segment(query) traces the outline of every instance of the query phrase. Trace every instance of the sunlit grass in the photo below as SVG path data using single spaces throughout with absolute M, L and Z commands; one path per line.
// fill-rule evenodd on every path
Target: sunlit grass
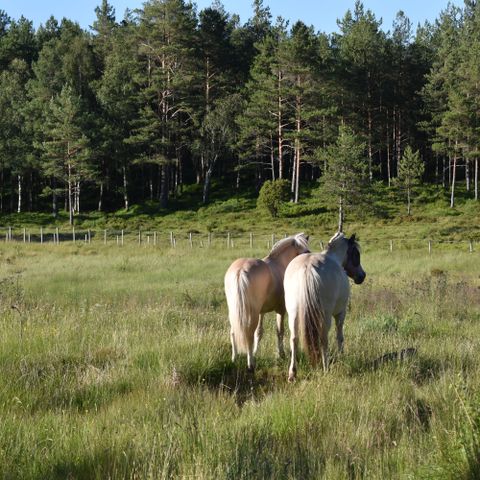
M 287 383 L 287 362 L 275 360 L 274 315 L 268 314 L 255 377 L 248 376 L 244 357 L 231 364 L 222 275 L 236 256 L 264 256 L 267 247 L 258 243 L 252 251 L 246 243 L 242 247 L 190 248 L 188 243 L 175 249 L 132 244 L 125 246 L 94 244 L 30 245 L 0 244 L 0 478 L 22 479 L 161 478 L 477 478 L 480 428 L 479 392 L 480 382 L 480 252 L 468 253 L 468 249 L 437 247 L 430 256 L 427 249 L 384 248 L 381 252 L 366 244 L 361 259 L 368 276 L 364 286 L 353 286 L 351 305 L 345 324 L 345 355 L 337 356 L 333 333 L 330 344 L 334 360 L 327 375 L 300 360 L 297 384 Z M 400 358 L 398 352 L 411 348 L 411 355 Z

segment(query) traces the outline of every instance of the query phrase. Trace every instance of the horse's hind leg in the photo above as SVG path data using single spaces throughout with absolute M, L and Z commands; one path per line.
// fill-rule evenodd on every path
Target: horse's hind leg
M 234 362 L 236 358 L 237 354 L 237 352 L 235 338 L 233 329 L 231 329 L 230 336 L 232 348 L 232 362 Z
M 344 337 L 343 332 L 343 328 L 344 320 L 346 315 L 346 311 L 342 311 L 342 312 L 338 314 L 335 316 L 336 330 L 336 336 L 337 340 L 338 350 L 341 354 L 343 351 Z
M 321 329 L 320 334 L 320 352 L 321 352 L 323 368 L 324 372 L 327 372 L 329 367 L 328 350 L 328 329 L 324 327 L 324 328 Z
M 258 350 L 259 344 L 263 335 L 263 321 L 264 315 L 260 313 L 259 318 L 258 325 L 255 331 L 254 338 L 253 355 L 256 355 Z
M 276 320 L 277 342 L 277 349 L 278 357 L 283 359 L 284 357 L 285 359 L 285 354 L 283 342 L 284 332 L 284 323 L 283 321 L 284 315 L 280 314 L 276 314 Z
M 297 336 L 298 332 L 297 323 L 297 319 L 289 314 L 290 343 L 291 352 L 291 356 L 289 368 L 288 382 L 294 382 L 295 380 L 297 368 L 296 365 L 296 361 L 298 342 L 298 338 Z

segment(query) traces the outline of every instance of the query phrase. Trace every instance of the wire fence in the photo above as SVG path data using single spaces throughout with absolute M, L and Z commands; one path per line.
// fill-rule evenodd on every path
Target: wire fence
M 85 229 L 78 229 L 74 227 L 69 230 L 57 228 L 41 228 L 0 227 L 0 240 L 6 243 L 45 244 L 55 245 L 66 243 L 77 244 L 81 243 L 114 246 L 136 245 L 163 248 L 206 248 L 247 249 L 262 248 L 270 249 L 278 240 L 287 237 L 287 233 L 280 233 L 210 232 L 206 233 L 145 230 Z M 363 250 L 378 249 L 385 250 L 392 253 L 397 250 L 425 249 L 430 254 L 438 247 L 450 247 L 472 253 L 477 250 L 480 237 L 480 232 L 476 237 L 463 239 L 427 238 L 422 239 L 401 237 L 393 238 L 361 238 L 361 245 Z M 322 250 L 327 245 L 329 237 L 318 234 L 312 234 L 309 241 L 312 251 Z

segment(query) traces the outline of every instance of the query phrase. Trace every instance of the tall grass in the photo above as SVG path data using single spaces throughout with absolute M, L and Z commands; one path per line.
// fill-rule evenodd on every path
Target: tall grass
M 0 250 L 0 479 L 205 478 L 353 478 L 478 478 L 480 469 L 480 411 L 478 407 L 480 380 L 480 258 L 478 252 L 443 250 L 429 256 L 426 250 L 379 252 L 366 248 L 361 259 L 368 276 L 364 286 L 354 286 L 345 328 L 345 354 L 338 356 L 332 339 L 333 362 L 328 375 L 311 367 L 301 358 L 297 384 L 287 384 L 287 361 L 276 363 L 273 315 L 268 315 L 255 377 L 247 375 L 245 358 L 231 364 L 226 309 L 223 293 L 223 274 L 234 257 L 245 255 L 263 256 L 265 251 L 142 247 L 106 248 L 101 245 L 1 245 Z M 409 348 L 410 356 L 397 354 Z

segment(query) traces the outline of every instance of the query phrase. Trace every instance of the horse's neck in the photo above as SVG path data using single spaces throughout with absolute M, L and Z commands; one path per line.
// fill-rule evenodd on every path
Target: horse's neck
M 348 246 L 345 242 L 342 242 L 337 245 L 333 246 L 328 249 L 327 250 L 325 254 L 329 257 L 333 259 L 341 266 L 343 265 L 345 258 L 347 252 Z
M 285 272 L 286 268 L 292 259 L 295 258 L 296 254 L 286 251 L 279 254 L 265 257 L 263 260 L 269 265 L 274 267 L 275 269 L 280 271 L 283 273 Z

